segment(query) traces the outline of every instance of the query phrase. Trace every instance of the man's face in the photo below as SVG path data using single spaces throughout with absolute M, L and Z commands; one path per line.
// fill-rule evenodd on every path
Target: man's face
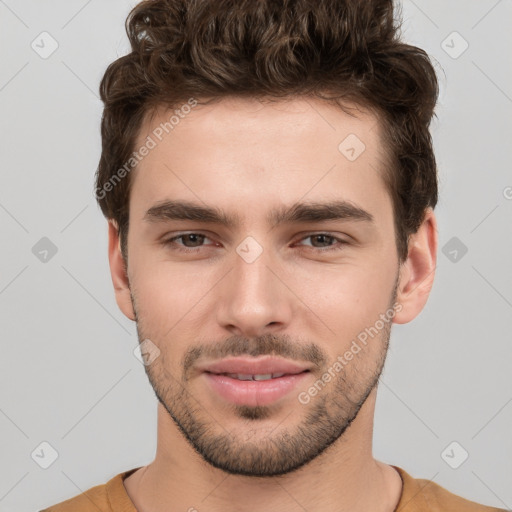
M 297 469 L 320 454 L 343 434 L 374 387 L 383 368 L 392 321 L 381 321 L 395 304 L 398 269 L 392 206 L 382 178 L 384 154 L 375 117 L 358 111 L 355 118 L 320 101 L 298 99 L 272 104 L 230 99 L 208 106 L 197 106 L 158 142 L 153 131 L 171 116 L 163 112 L 145 125 L 140 135 L 141 145 L 149 135 L 158 143 L 133 172 L 128 243 L 128 275 L 140 342 L 149 338 L 161 353 L 145 370 L 159 400 L 196 451 L 209 463 L 230 473 L 264 476 L 282 474 Z M 155 208 L 170 200 L 213 210 L 233 222 L 226 224 L 201 212 L 196 218 L 187 219 L 186 208 L 168 210 Z M 297 204 L 319 207 L 316 216 L 300 207 L 277 219 Z M 363 332 L 367 333 L 365 345 L 361 341 Z M 343 356 L 352 349 L 351 360 Z M 340 209 L 331 206 L 345 201 Z

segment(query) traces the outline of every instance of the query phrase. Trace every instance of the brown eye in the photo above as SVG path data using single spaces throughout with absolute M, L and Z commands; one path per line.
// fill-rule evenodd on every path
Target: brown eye
M 317 240 L 321 247 L 329 246 L 334 242 L 337 240 L 333 237 L 325 234 L 321 234 L 317 235 L 313 235 L 307 238 L 311 238 L 311 240 Z M 319 247 L 314 244 L 312 245 L 316 247 Z
M 191 234 L 181 235 L 175 238 L 181 238 L 184 242 L 183 246 L 188 247 L 199 247 L 206 237 L 203 235 L 193 233 Z M 186 240 L 187 242 L 187 240 L 191 242 L 192 245 L 187 245 Z
M 317 249 L 321 252 L 323 251 L 336 250 L 341 250 L 343 245 L 348 244 L 343 240 L 338 238 L 331 235 L 327 233 L 318 233 L 316 234 L 311 234 L 301 239 L 301 241 L 310 239 L 312 242 L 308 247 L 312 249 Z
M 169 247 L 170 249 L 176 251 L 193 252 L 200 249 L 205 246 L 204 241 L 209 239 L 207 236 L 199 233 L 184 233 L 173 237 L 162 242 L 165 247 Z

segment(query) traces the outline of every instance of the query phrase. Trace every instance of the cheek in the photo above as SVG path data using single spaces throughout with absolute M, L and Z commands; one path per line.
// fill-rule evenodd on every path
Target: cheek
M 210 269 L 192 269 L 191 265 L 177 265 L 169 262 L 155 261 L 150 264 L 141 264 L 134 262 L 137 271 L 131 279 L 132 287 L 136 300 L 138 317 L 143 326 L 156 336 L 172 337 L 175 331 L 182 331 L 186 322 L 181 322 L 186 318 L 191 318 L 200 311 L 205 296 L 215 283 Z
M 382 264 L 363 265 L 360 261 L 323 269 L 319 264 L 318 271 L 297 270 L 293 275 L 293 282 L 290 282 L 290 288 L 297 290 L 297 294 L 308 309 L 318 317 L 333 331 L 332 335 L 341 342 L 345 342 L 366 328 L 374 324 L 381 314 L 388 310 L 397 271 L 388 264 L 389 270 L 384 270 Z

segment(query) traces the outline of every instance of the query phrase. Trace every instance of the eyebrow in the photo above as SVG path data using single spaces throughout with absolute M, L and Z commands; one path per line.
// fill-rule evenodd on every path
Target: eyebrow
M 363 222 L 374 223 L 374 218 L 372 214 L 352 203 L 344 200 L 338 200 L 322 203 L 316 202 L 296 203 L 290 207 L 280 207 L 271 211 L 267 217 L 268 224 L 273 228 L 284 223 L 313 223 L 325 221 L 338 220 L 365 221 Z M 160 222 L 172 220 L 182 220 L 218 224 L 232 229 L 239 227 L 242 223 L 239 214 L 228 214 L 217 208 L 186 201 L 172 200 L 164 200 L 149 208 L 145 214 L 143 220 L 149 222 Z

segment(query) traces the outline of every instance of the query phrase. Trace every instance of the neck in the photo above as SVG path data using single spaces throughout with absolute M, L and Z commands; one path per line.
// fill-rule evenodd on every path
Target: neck
M 158 434 L 157 453 L 154 461 L 134 473 L 124 481 L 127 492 L 139 512 L 162 512 L 171 506 L 177 510 L 220 512 L 238 512 L 247 508 L 248 503 L 252 512 L 265 512 L 272 508 L 285 512 L 321 511 L 326 512 L 360 512 L 371 510 L 378 512 L 394 512 L 401 494 L 402 484 L 399 474 L 393 468 L 374 459 L 372 455 L 373 420 L 376 393 L 374 389 L 350 426 L 341 437 L 321 455 L 301 468 L 291 473 L 276 477 L 251 477 L 228 474 L 206 463 L 194 450 L 185 439 L 160 403 L 158 407 Z

